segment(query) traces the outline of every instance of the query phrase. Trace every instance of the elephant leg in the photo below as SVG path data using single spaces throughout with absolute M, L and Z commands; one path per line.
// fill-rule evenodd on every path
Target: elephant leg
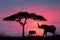
M 44 30 L 43 37 L 46 35 L 46 32 Z
M 55 35 L 57 35 L 57 31 L 55 31 Z
M 46 33 L 46 38 L 47 36 L 47 31 Z
M 43 38 L 45 34 L 46 33 L 43 33 Z
M 55 33 L 53 31 L 53 37 Z

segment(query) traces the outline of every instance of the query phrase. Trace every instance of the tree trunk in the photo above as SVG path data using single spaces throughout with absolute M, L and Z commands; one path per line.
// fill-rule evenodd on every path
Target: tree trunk
M 24 37 L 24 25 L 22 25 L 22 37 Z
M 24 27 L 26 23 L 27 19 L 26 18 L 23 24 L 21 21 L 21 19 L 18 20 L 22 27 L 22 37 L 24 37 Z

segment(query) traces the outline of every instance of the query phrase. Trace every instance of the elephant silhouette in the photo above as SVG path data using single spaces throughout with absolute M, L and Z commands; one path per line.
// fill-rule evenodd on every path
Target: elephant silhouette
M 30 30 L 29 33 L 28 37 L 29 36 L 30 36 L 34 35 L 35 37 L 36 31 L 32 30 Z
M 43 37 L 46 35 L 47 38 L 47 32 L 53 33 L 53 37 L 56 33 L 55 34 L 56 31 L 56 27 L 53 25 L 49 25 L 51 26 L 44 24 L 43 23 L 40 27 L 39 24 L 40 23 L 36 23 L 38 24 L 38 28 L 40 28 L 44 29 Z

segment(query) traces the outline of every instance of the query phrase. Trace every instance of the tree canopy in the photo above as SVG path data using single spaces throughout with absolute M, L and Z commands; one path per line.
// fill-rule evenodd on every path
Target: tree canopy
M 14 14 L 10 16 L 3 19 L 3 20 L 10 21 L 14 21 L 19 18 L 25 18 L 30 19 L 28 18 L 35 20 L 46 21 L 46 20 L 43 16 L 39 15 L 37 15 L 34 13 L 23 12 L 19 12 L 16 14 Z

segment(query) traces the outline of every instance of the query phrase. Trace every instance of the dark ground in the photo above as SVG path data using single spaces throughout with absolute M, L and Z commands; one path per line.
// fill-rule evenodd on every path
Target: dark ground
M 53 36 L 55 37 L 51 36 L 47 37 L 36 36 L 24 37 L 5 37 L 7 36 L 4 37 L 0 36 L 0 40 L 60 40 L 60 35 L 56 35 L 58 36 Z

